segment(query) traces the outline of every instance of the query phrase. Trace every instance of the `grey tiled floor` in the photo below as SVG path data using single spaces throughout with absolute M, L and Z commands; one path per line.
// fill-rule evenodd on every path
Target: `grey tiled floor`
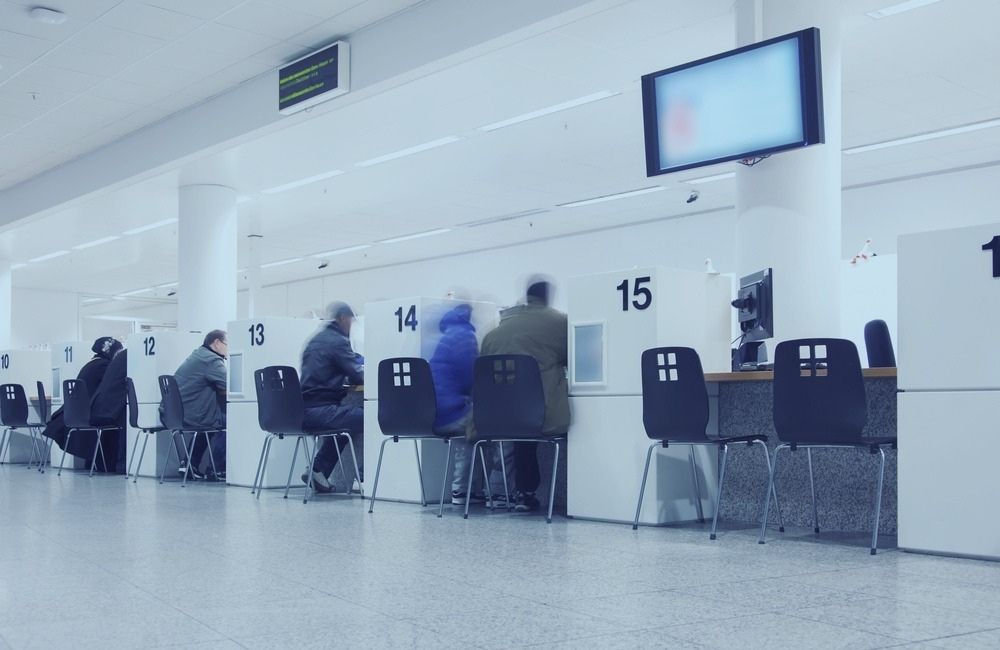
M 930 648 L 1000 648 L 1000 564 L 910 555 L 890 549 L 870 558 L 863 536 L 837 543 L 816 543 L 806 531 L 773 534 L 766 546 L 755 544 L 755 530 L 726 529 L 714 543 L 701 528 L 641 529 L 558 518 L 549 526 L 539 517 L 477 511 L 467 522 L 452 510 L 441 521 L 419 506 L 379 502 L 372 516 L 358 499 L 326 498 L 306 505 L 270 491 L 254 502 L 248 490 L 200 483 L 183 489 L 146 479 L 134 485 L 121 477 L 39 474 L 19 466 L 0 466 L 0 648 L 142 648 L 175 646 L 213 648 L 441 647 L 690 648 L 772 647 L 861 648 L 908 646 Z

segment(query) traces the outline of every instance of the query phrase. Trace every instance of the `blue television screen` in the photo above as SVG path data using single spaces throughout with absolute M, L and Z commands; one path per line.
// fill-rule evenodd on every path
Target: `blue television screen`
M 812 28 L 643 76 L 642 83 L 647 170 L 649 176 L 732 160 L 752 157 L 823 142 L 823 121 L 818 28 Z

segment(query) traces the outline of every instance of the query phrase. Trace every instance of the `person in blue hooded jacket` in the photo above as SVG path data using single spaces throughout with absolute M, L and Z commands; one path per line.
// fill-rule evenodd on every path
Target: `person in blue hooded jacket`
M 478 354 L 478 342 L 475 328 L 471 322 L 472 306 L 462 303 L 444 314 L 440 322 L 441 337 L 429 362 L 436 392 L 437 416 L 434 427 L 439 433 L 464 434 L 472 419 L 471 393 L 473 381 L 473 367 Z M 472 444 L 463 436 L 453 440 L 454 458 L 452 488 L 452 504 L 465 505 Z M 473 491 L 472 501 L 482 503 L 485 499 L 479 491 Z

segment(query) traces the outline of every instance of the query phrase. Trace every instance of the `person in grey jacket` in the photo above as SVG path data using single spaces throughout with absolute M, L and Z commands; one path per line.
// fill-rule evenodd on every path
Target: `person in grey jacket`
M 349 338 L 355 315 L 350 306 L 342 302 L 333 302 L 327 309 L 327 322 L 308 342 L 302 354 L 301 386 L 305 408 L 303 424 L 305 430 L 318 432 L 349 431 L 356 442 L 363 443 L 363 407 L 355 403 L 347 403 L 348 385 L 364 385 L 364 376 Z M 333 487 L 328 479 L 337 465 L 338 451 L 343 451 L 348 442 L 346 436 L 326 437 L 312 467 L 313 488 L 318 492 L 333 492 Z M 309 483 L 309 474 L 302 474 L 302 482 Z
M 217 473 L 216 478 L 225 479 L 225 445 L 227 374 L 225 360 L 228 354 L 227 334 L 222 330 L 213 330 L 204 337 L 203 345 L 193 351 L 174 373 L 184 410 L 184 427 L 202 430 L 219 430 L 212 438 L 212 453 Z M 204 478 L 200 470 L 203 463 L 207 444 L 204 436 L 198 436 L 194 443 L 191 462 L 192 475 L 196 478 Z M 187 468 L 183 459 L 179 472 L 185 473 Z
M 530 283 L 527 289 L 525 304 L 502 311 L 500 324 L 484 338 L 481 348 L 481 355 L 506 354 L 524 354 L 535 358 L 539 366 L 544 393 L 545 417 L 542 432 L 549 435 L 566 434 L 570 423 L 570 413 L 566 372 L 568 352 L 568 327 L 566 315 L 549 307 L 550 284 L 544 281 Z M 524 512 L 538 509 L 541 505 L 535 495 L 540 482 L 540 471 L 537 458 L 537 442 L 517 442 L 504 447 L 512 447 L 517 502 L 514 509 Z

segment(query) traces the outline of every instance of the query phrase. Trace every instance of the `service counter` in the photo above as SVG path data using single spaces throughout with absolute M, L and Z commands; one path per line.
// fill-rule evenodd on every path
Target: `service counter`
M 812 453 L 820 531 L 862 532 L 871 530 L 878 465 L 876 458 L 864 450 L 814 449 Z M 755 371 L 732 373 L 706 373 L 713 422 L 718 423 L 711 434 L 726 437 L 766 434 L 769 438 L 768 446 L 772 453 L 778 442 L 773 422 L 773 371 Z M 738 522 L 759 526 L 767 480 L 767 468 L 759 451 L 738 445 L 731 447 L 726 471 L 723 502 L 720 507 L 720 521 Z M 775 481 L 785 525 L 811 528 L 813 524 L 806 454 L 800 452 L 782 452 Z M 867 399 L 868 421 L 863 435 L 871 437 L 896 435 L 896 368 L 863 369 Z M 888 450 L 882 505 L 880 533 L 895 535 L 897 528 L 897 451 Z

